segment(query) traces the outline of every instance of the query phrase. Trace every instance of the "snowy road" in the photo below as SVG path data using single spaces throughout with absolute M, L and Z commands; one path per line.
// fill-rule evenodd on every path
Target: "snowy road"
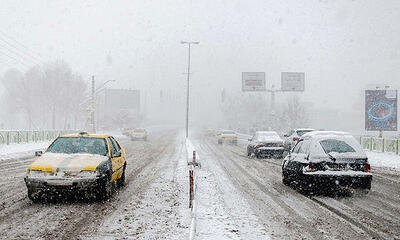
M 321 196 L 309 198 L 299 193 L 295 190 L 282 184 L 281 177 L 281 160 L 271 159 L 249 159 L 245 154 L 245 146 L 218 145 L 214 138 L 198 136 L 198 140 L 193 143 L 198 149 L 205 167 L 204 171 L 211 171 L 216 177 L 218 186 L 221 192 L 233 185 L 247 201 L 248 206 L 252 209 L 252 213 L 256 215 L 258 223 L 262 225 L 264 230 L 271 239 L 399 239 L 400 233 L 400 194 L 399 181 L 400 177 L 399 172 L 381 169 L 373 169 L 374 177 L 371 192 L 367 195 L 351 191 L 345 191 L 338 196 Z M 226 209 L 235 209 L 237 201 L 225 201 Z M 248 233 L 248 229 L 241 229 L 241 225 L 236 225 L 237 236 L 243 231 Z M 246 233 L 236 239 L 248 239 Z M 226 175 L 229 181 L 224 180 L 221 174 Z M 222 173 L 217 169 L 224 169 Z
M 198 219 L 196 239 L 374 239 L 399 239 L 400 233 L 400 175 L 397 171 L 380 168 L 373 170 L 374 176 L 371 192 L 367 195 L 346 191 L 338 196 L 321 196 L 309 198 L 282 184 L 281 179 L 281 160 L 269 159 L 250 159 L 245 156 L 245 145 L 218 145 L 215 138 L 198 134 L 193 136 L 192 143 L 200 156 L 202 166 L 197 175 L 197 187 Z M 190 216 L 188 206 L 186 153 L 183 137 L 174 130 L 151 133 L 148 142 L 132 142 L 127 139 L 120 139 L 128 156 L 127 186 L 116 190 L 109 202 L 86 202 L 44 203 L 34 204 L 29 201 L 23 179 L 27 166 L 33 159 L 0 161 L 2 172 L 0 176 L 0 226 L 1 238 L 12 239 L 188 239 Z
M 163 239 L 183 239 L 187 237 L 189 220 L 184 219 L 188 214 L 187 206 L 182 206 L 181 201 L 186 195 L 184 186 L 180 186 L 176 178 L 185 178 L 184 172 L 180 170 L 179 159 L 183 159 L 186 154 L 183 148 L 183 137 L 177 137 L 177 133 L 170 131 L 151 136 L 148 142 L 121 140 L 128 156 L 127 161 L 128 165 L 126 179 L 128 184 L 115 192 L 109 202 L 84 202 L 46 203 L 32 204 L 27 197 L 26 189 L 23 179 L 27 166 L 33 159 L 6 161 L 0 162 L 3 173 L 0 177 L 0 226 L 1 238 L 12 239 L 126 239 L 159 239 L 161 235 Z

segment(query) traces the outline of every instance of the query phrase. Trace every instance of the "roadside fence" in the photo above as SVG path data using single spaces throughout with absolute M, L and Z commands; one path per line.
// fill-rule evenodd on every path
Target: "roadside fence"
M 44 141 L 49 141 L 54 139 L 58 136 L 64 134 L 72 133 L 77 131 L 71 130 L 53 130 L 31 131 L 4 131 L 0 130 L 0 145 L 18 144 L 23 143 L 37 142 Z
M 363 148 L 371 151 L 387 153 L 393 153 L 398 155 L 399 153 L 399 149 L 400 139 L 390 138 L 369 137 L 362 136 L 358 136 L 359 141 L 361 145 Z

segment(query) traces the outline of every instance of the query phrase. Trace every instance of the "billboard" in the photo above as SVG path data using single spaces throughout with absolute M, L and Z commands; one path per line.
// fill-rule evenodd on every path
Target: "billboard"
M 265 74 L 265 72 L 242 72 L 242 91 L 266 91 Z
M 282 72 L 281 75 L 281 90 L 284 91 L 304 91 L 305 89 L 305 73 L 303 72 Z
M 128 110 L 140 112 L 140 91 L 138 90 L 124 89 L 105 89 L 105 107 L 106 109 L 115 110 Z
M 397 90 L 365 90 L 365 130 L 370 131 L 380 131 L 378 130 L 387 131 L 397 131 Z

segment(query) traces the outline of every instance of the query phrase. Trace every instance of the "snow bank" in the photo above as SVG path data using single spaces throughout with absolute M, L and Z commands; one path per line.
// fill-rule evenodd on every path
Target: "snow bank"
M 47 148 L 49 146 L 50 142 L 51 141 L 45 141 L 41 142 L 23 143 L 18 144 L 2 145 L 0 145 L 0 160 L 12 159 L 21 158 L 32 156 L 33 158 L 35 150 L 36 151 L 43 150 Z
M 366 151 L 367 156 L 369 162 L 372 167 L 382 167 L 391 168 L 400 171 L 400 155 L 398 155 L 390 153 L 383 153 L 370 151 Z

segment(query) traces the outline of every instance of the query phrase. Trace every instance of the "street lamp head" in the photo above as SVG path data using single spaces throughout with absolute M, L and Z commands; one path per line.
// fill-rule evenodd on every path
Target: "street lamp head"
M 179 43 L 184 44 L 199 44 L 198 40 L 197 42 L 192 42 L 182 41 Z

